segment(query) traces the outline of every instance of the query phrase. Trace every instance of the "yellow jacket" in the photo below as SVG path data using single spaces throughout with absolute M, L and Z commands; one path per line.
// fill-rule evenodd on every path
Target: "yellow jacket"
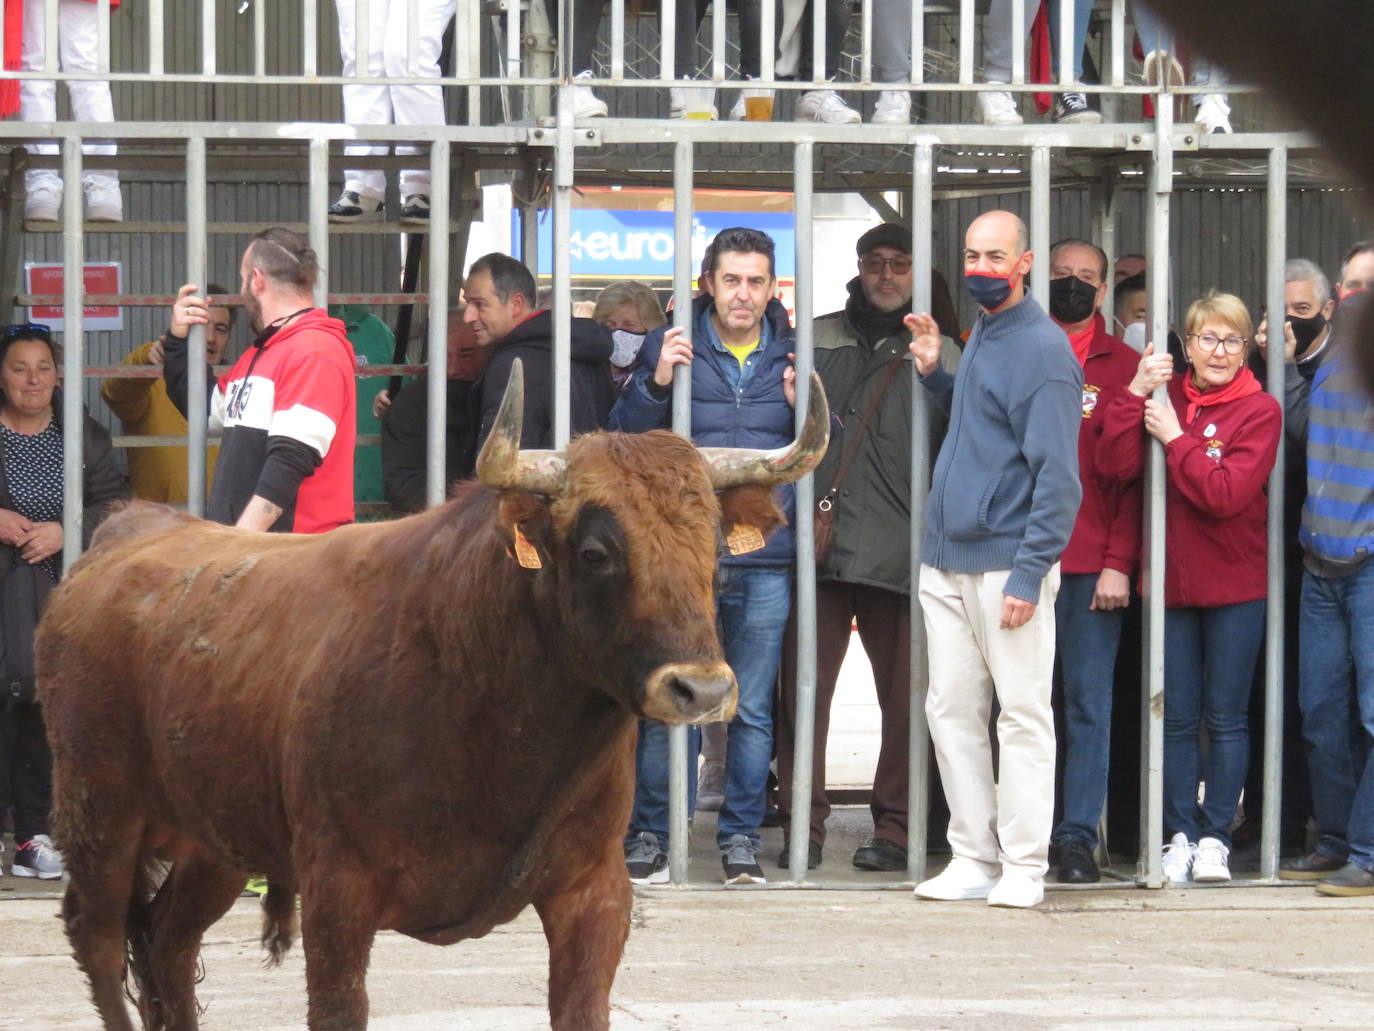
M 187 435 L 188 423 L 168 397 L 165 381 L 160 378 L 107 378 L 102 382 L 101 396 L 121 422 L 127 435 Z M 188 492 L 186 447 L 177 446 L 128 448 L 126 452 L 132 492 L 135 498 L 178 505 L 186 505 Z M 121 363 L 127 365 L 148 365 L 152 341 L 132 351 Z M 207 451 L 207 497 L 218 454 L 218 446 L 208 446 Z

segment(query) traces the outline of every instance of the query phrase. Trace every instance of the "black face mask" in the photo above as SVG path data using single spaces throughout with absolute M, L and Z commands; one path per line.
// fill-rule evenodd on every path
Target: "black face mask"
M 1067 276 L 1049 281 L 1049 307 L 1051 315 L 1062 324 L 1071 325 L 1081 323 L 1090 317 L 1095 309 L 1098 289 L 1075 276 Z
M 1303 354 L 1313 343 L 1322 332 L 1328 322 L 1320 313 L 1309 318 L 1302 318 L 1294 316 L 1289 316 L 1286 322 L 1291 326 L 1296 343 L 1297 354 Z

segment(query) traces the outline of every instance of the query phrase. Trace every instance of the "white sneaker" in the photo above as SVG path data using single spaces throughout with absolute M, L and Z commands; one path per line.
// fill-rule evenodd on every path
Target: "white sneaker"
M 708 759 L 703 763 L 698 784 L 696 807 L 697 811 L 718 811 L 723 804 L 725 781 L 725 759 Z
M 1229 104 L 1225 94 L 1204 94 L 1195 101 L 1195 121 L 1203 126 L 1208 134 L 1232 132 Z
M 729 112 L 727 118 L 732 121 L 742 121 L 745 117 L 745 100 L 742 90 L 734 103 Z M 678 115 L 673 116 L 678 118 Z
M 24 216 L 26 220 L 45 221 L 57 221 L 60 216 L 60 210 L 63 192 L 61 186 L 40 186 L 29 190 L 26 197 Z
M 84 183 L 85 207 L 85 218 L 90 221 L 107 222 L 123 222 L 123 204 L 118 179 L 103 178 L 88 180 Z
M 1190 881 L 1194 858 L 1198 845 L 1189 843 L 1184 833 L 1175 833 L 1169 845 L 1164 847 L 1162 864 L 1164 875 L 1168 881 L 1175 884 L 1186 884 Z
M 914 890 L 915 898 L 948 901 L 985 899 L 998 883 L 998 877 L 986 874 L 978 863 L 964 857 L 953 857 L 941 874 L 918 884 Z
M 1004 868 L 1002 876 L 987 895 L 987 901 L 990 906 L 1010 908 L 1032 908 L 1044 900 L 1044 886 L 1043 879 L 1034 877 L 1024 871 L 1013 868 Z
M 593 93 L 591 86 L 577 83 L 594 78 L 594 74 L 589 70 L 578 73 L 574 80 L 574 120 L 580 119 L 607 116 L 608 112 L 607 104 Z
M 794 121 L 809 121 L 827 124 L 856 124 L 862 121 L 861 115 L 846 104 L 836 91 L 831 89 L 806 91 L 799 99 L 794 110 Z
M 1225 882 L 1231 879 L 1228 862 L 1229 848 L 1218 839 L 1211 837 L 1204 837 L 1198 842 L 1192 868 L 1192 879 L 1196 882 Z
M 977 94 L 975 115 L 978 121 L 985 125 L 1001 127 L 1013 127 L 1023 125 L 1023 120 L 1017 109 L 1016 101 L 1010 91 L 989 91 Z
M 676 118 L 698 120 L 717 120 L 718 112 L 714 104 L 715 94 L 715 87 L 670 87 L 670 118 Z
M 885 90 L 880 92 L 871 121 L 874 125 L 906 125 L 910 124 L 911 95 L 905 91 Z
M 63 877 L 64 867 L 62 854 L 54 847 L 49 835 L 35 835 L 27 842 L 17 848 L 11 871 L 13 876 L 54 880 Z

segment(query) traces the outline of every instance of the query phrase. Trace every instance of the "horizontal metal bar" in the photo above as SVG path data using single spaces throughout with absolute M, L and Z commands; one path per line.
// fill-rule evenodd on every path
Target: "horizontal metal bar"
M 143 448 L 177 446 L 186 447 L 190 438 L 186 435 L 116 435 L 111 438 L 114 447 L 123 448 Z M 379 434 L 361 434 L 356 436 L 356 446 L 377 446 L 382 442 Z M 218 446 L 223 438 L 208 435 L 205 439 L 208 446 Z
M 369 305 L 395 305 L 413 303 L 428 304 L 429 293 L 330 293 L 328 297 L 328 304 Z M 81 294 L 85 306 L 171 307 L 176 297 L 162 295 L 103 294 Z M 63 295 L 49 294 L 23 294 L 15 296 L 15 303 L 23 307 L 44 306 L 57 306 L 63 304 Z M 222 306 L 239 307 L 244 303 L 239 295 L 210 295 L 214 301 Z
M 124 379 L 160 379 L 164 371 L 162 366 L 142 365 L 115 365 L 113 366 L 85 366 L 83 372 L 84 378 L 91 379 L 115 378 Z M 420 375 L 427 374 L 429 367 L 423 364 L 358 365 L 355 370 L 355 378 L 364 379 L 385 376 Z M 214 368 L 215 374 L 222 374 L 230 370 L 231 366 L 222 365 Z

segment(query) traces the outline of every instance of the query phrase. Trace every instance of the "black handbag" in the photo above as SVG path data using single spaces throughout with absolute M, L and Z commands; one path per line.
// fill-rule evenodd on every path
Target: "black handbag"
M 31 564 L 23 560 L 14 547 L 0 548 L 0 705 L 7 709 L 16 704 L 33 702 L 36 697 L 35 659 L 34 636 L 41 613 L 55 584 L 40 564 Z

